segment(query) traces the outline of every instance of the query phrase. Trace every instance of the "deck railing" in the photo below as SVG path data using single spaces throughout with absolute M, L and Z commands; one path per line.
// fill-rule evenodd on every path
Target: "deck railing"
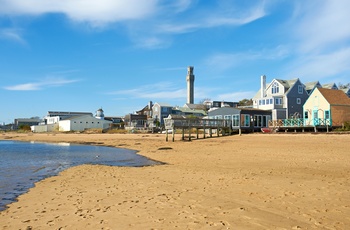
M 164 121 L 165 129 L 182 128 L 187 128 L 191 127 L 196 128 L 221 128 L 230 127 L 232 122 L 231 120 L 219 119 L 210 119 L 190 118 L 164 118 Z
M 332 122 L 330 119 L 320 119 L 322 118 L 308 119 L 297 118 L 293 119 L 284 119 L 274 120 L 270 120 L 268 124 L 269 127 L 307 127 L 314 126 L 312 127 L 319 126 L 331 126 Z

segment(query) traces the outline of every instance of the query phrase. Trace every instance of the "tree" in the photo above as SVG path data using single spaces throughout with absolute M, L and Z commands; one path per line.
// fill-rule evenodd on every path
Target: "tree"
M 350 88 L 350 83 L 342 84 L 343 83 L 338 83 L 338 87 L 339 89 L 343 89 Z
M 239 106 L 249 106 L 253 105 L 253 100 L 251 99 L 243 99 L 237 103 L 239 103 Z

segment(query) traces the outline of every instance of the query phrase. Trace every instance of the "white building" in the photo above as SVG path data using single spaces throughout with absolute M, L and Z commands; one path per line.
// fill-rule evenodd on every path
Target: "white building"
M 41 124 L 31 126 L 32 132 L 45 132 L 60 131 L 64 132 L 71 131 L 83 131 L 87 129 L 107 129 L 113 122 L 109 120 L 104 120 L 103 109 L 98 109 L 96 116 L 98 117 L 93 117 L 92 113 L 78 112 L 55 112 L 49 111 L 47 116 L 44 118 L 45 122 Z
M 59 131 L 83 131 L 87 129 L 105 129 L 109 127 L 109 126 L 112 122 L 111 121 L 103 120 L 87 115 L 83 116 L 72 117 L 68 119 L 59 121 Z

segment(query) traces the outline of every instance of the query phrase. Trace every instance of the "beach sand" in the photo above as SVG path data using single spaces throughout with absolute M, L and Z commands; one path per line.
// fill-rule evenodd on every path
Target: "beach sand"
M 2 133 L 0 139 L 14 140 L 81 143 L 113 146 L 138 150 L 140 154 L 168 164 L 155 166 L 133 168 L 90 165 L 82 165 L 65 170 L 58 175 L 39 182 L 27 193 L 22 195 L 4 211 L 0 212 L 0 229 L 190 229 L 349 229 L 350 222 L 350 135 L 322 134 L 250 134 L 229 136 L 188 141 L 180 141 L 180 135 L 176 137 L 176 142 L 165 142 L 165 135 L 159 134 L 32 134 Z

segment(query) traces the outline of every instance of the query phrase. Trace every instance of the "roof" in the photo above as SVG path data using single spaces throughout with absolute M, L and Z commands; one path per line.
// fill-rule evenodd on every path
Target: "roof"
M 47 116 L 71 116 L 88 115 L 93 116 L 93 114 L 89 112 L 77 112 L 61 111 L 48 111 Z
M 237 115 L 241 114 L 250 115 L 271 115 L 271 110 L 264 110 L 252 108 L 237 108 L 227 107 L 223 107 L 209 112 L 208 115 L 209 116 L 220 116 L 233 115 L 233 114 Z
M 161 102 L 157 102 L 154 104 L 157 104 L 161 106 L 162 107 L 173 107 L 173 106 L 167 103 Z
M 308 82 L 303 85 L 305 85 L 305 89 L 308 90 L 312 90 L 313 89 L 318 85 L 320 85 L 319 81 L 315 81 L 313 82 Z
M 288 80 L 274 79 L 277 81 L 286 88 L 286 93 L 287 91 L 287 90 L 293 86 L 298 80 L 298 78 L 296 79 Z
M 186 107 L 187 107 L 191 109 L 196 109 L 203 108 L 204 105 L 202 104 L 193 104 L 187 103 L 183 106 Z
M 330 89 L 322 88 L 318 88 L 318 89 L 323 96 L 328 102 L 331 105 L 350 105 L 350 98 L 341 90 Z
M 196 109 L 192 109 L 185 107 L 177 107 L 176 110 L 178 110 L 184 113 L 200 114 L 205 115 L 206 115 L 206 112 L 204 110 Z
M 334 87 L 336 87 L 337 89 L 337 87 L 335 83 L 326 83 L 328 84 L 324 84 L 323 83 L 322 88 L 331 89 Z
M 346 92 L 346 94 L 350 92 L 350 88 L 342 88 L 344 89 L 339 89 L 342 90 L 345 94 Z
M 75 115 L 77 116 L 73 116 L 66 118 L 65 118 L 60 121 L 72 120 L 81 119 L 85 117 L 89 117 L 90 118 L 94 116 L 86 115 Z
M 280 84 L 285 88 L 285 94 L 287 94 L 288 90 L 300 79 L 298 78 L 289 80 L 278 79 L 274 79 L 269 83 L 267 84 L 266 89 L 270 87 L 273 81 L 277 81 Z M 254 95 L 253 99 L 260 98 L 261 92 L 261 88 L 259 88 L 258 92 Z

